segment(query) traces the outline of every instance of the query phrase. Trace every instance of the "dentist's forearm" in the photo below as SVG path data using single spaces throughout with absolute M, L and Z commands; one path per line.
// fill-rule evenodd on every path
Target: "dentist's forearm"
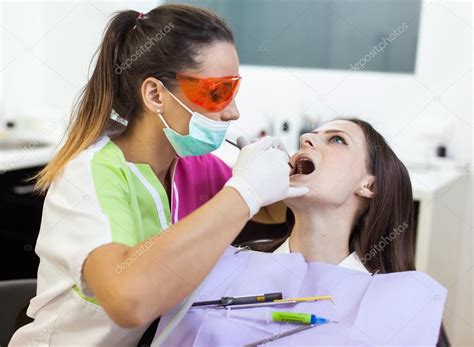
M 211 270 L 228 245 L 232 242 L 248 220 L 260 207 L 304 192 L 296 192 L 289 187 L 289 175 L 287 163 L 287 155 L 274 147 L 274 139 L 267 137 L 242 149 L 233 170 L 233 176 L 216 196 L 190 215 L 175 225 L 162 236 L 157 236 L 132 248 L 117 244 L 108 244 L 93 251 L 86 260 L 84 266 L 84 279 L 105 310 L 114 321 L 123 326 L 137 326 L 145 324 L 166 312 L 179 303 L 194 290 Z M 124 271 L 113 271 L 121 263 L 130 264 Z M 151 241 L 153 245 L 144 253 L 142 246 Z
M 228 246 L 236 237 L 247 221 L 249 213 L 248 207 L 237 191 L 232 188 L 226 187 L 199 209 L 163 233 L 139 244 L 132 248 L 117 244 L 106 245 L 92 252 L 84 266 L 84 276 L 91 289 L 101 304 L 114 321 L 123 326 L 135 326 L 144 324 L 163 314 L 183 300 L 188 294 L 194 290 L 210 271 Z M 129 264 L 126 268 L 118 272 L 117 264 Z

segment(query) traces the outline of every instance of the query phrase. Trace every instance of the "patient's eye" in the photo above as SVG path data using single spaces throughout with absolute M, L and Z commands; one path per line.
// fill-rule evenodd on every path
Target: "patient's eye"
M 334 136 L 332 136 L 329 140 L 329 142 L 334 143 L 347 145 L 347 143 L 343 137 L 336 135 Z

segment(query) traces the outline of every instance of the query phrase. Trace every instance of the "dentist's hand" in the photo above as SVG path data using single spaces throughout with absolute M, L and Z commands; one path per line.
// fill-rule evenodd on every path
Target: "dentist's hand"
M 288 152 L 282 141 L 278 138 L 274 137 L 272 139 L 272 147 L 275 148 L 279 149 L 285 153 L 289 156 Z M 258 141 L 262 139 L 254 139 L 250 141 L 245 137 L 244 136 L 240 136 L 237 140 L 237 145 L 241 148 L 248 145 L 252 143 L 258 142 Z
M 280 145 L 280 141 L 270 137 L 266 137 L 256 142 L 245 145 L 241 150 L 238 158 L 233 170 L 233 177 L 227 182 L 225 186 L 232 187 L 237 190 L 249 207 L 250 213 L 250 218 L 257 213 L 260 208 L 273 203 L 287 198 L 305 195 L 309 190 L 305 187 L 290 187 L 290 183 L 289 178 L 290 168 L 288 164 L 288 154 L 279 149 Z

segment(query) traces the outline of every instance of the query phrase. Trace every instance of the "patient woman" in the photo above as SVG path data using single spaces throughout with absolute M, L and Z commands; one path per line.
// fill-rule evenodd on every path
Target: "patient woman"
M 308 262 L 319 261 L 338 265 L 360 271 L 385 273 L 401 271 L 414 270 L 414 216 L 411 184 L 407 170 L 379 133 L 367 122 L 356 119 L 347 119 L 328 122 L 310 133 L 305 134 L 300 138 L 301 148 L 291 159 L 294 169 L 291 178 L 292 184 L 310 187 L 310 192 L 302 197 L 284 200 L 294 215 L 294 225 L 290 236 L 275 252 L 300 252 Z
M 309 187 L 310 191 L 306 196 L 284 200 L 290 210 L 287 221 L 292 229 L 289 238 L 274 252 L 279 253 L 300 252 L 307 262 L 318 261 L 337 265 L 363 272 L 384 273 L 415 270 L 414 259 L 415 230 L 414 211 L 411 182 L 407 170 L 380 134 L 367 122 L 357 119 L 341 119 L 326 123 L 310 133 L 302 135 L 300 139 L 300 149 L 291 159 L 294 170 L 290 179 L 292 185 Z M 442 324 L 437 346 L 450 346 Z
M 291 211 L 288 215 L 292 230 L 290 236 L 275 252 L 297 252 L 302 254 L 306 262 L 323 262 L 342 266 L 356 271 L 385 273 L 414 270 L 414 207 L 410 179 L 405 167 L 378 132 L 367 122 L 356 119 L 342 119 L 326 123 L 310 133 L 300 136 L 301 148 L 290 160 L 294 168 L 290 179 L 292 186 L 305 186 L 311 190 L 305 196 L 284 200 Z M 198 311 L 187 317 L 171 339 L 173 343 L 186 339 L 201 343 L 207 339 L 223 338 L 219 332 L 215 334 L 208 328 L 221 321 L 211 313 Z M 231 286 L 242 291 L 246 278 L 236 274 Z M 286 208 L 277 208 L 268 215 L 275 221 L 281 221 Z M 272 272 L 267 273 L 261 268 L 262 286 L 272 282 Z M 437 346 L 445 346 L 447 341 L 443 333 Z M 220 289 L 227 294 L 229 288 L 224 286 Z M 223 273 L 218 271 L 215 275 L 224 278 Z M 222 329 L 226 328 L 227 321 L 223 321 Z M 169 323 L 169 316 L 163 320 Z M 197 318 L 199 313 L 202 321 Z

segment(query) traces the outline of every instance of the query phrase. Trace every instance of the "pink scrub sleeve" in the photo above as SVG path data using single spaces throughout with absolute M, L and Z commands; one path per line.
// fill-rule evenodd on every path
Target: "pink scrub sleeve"
M 214 196 L 224 185 L 232 175 L 232 169 L 216 156 L 211 154 L 201 156 L 180 158 L 177 164 L 174 176 L 172 208 L 172 222 L 176 223 L 198 208 Z

